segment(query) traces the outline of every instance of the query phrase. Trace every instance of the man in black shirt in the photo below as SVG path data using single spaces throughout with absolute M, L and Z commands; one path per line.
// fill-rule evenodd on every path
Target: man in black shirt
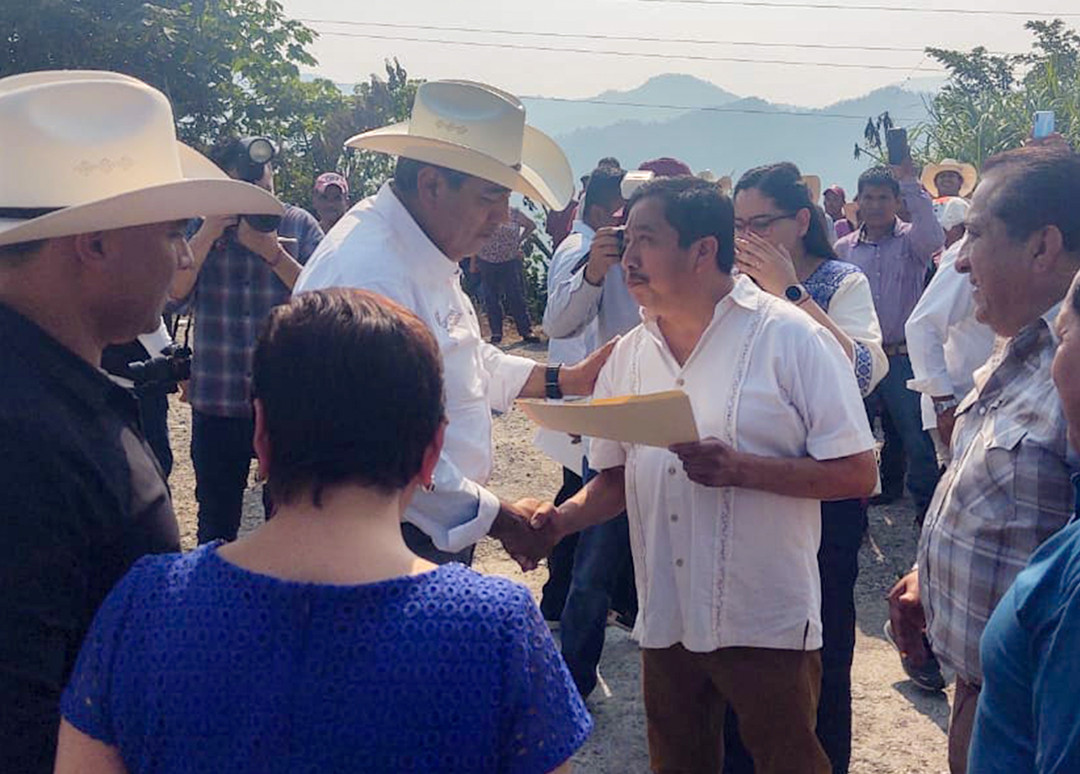
M 206 160 L 176 142 L 171 110 L 163 94 L 129 77 L 99 72 L 46 72 L 0 79 L 0 225 L 0 698 L 0 772 L 52 772 L 59 721 L 58 701 L 95 611 L 114 584 L 142 554 L 179 550 L 178 529 L 162 471 L 141 433 L 135 399 L 98 369 L 103 348 L 157 328 L 174 271 L 191 260 L 184 231 L 189 217 L 240 212 L 279 214 L 280 204 L 256 187 L 230 181 Z

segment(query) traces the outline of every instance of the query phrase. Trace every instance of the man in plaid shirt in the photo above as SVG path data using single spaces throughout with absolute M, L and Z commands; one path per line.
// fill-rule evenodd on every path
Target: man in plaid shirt
M 926 661 L 923 628 L 938 659 L 958 675 L 949 733 L 950 772 L 965 772 L 974 714 L 982 679 L 978 645 L 990 614 L 1038 545 L 1068 522 L 1074 505 L 1070 477 L 1078 468 L 1066 440 L 1066 421 L 1049 373 L 1058 341 L 1053 322 L 1074 275 L 1080 267 L 1080 211 L 1075 210 L 1075 192 L 1080 175 L 1080 158 L 1066 149 L 1031 147 L 995 156 L 986 163 L 967 220 L 968 237 L 955 268 L 971 276 L 977 317 L 1003 338 L 988 363 L 975 373 L 975 388 L 957 405 L 951 465 L 938 485 L 921 534 L 917 568 L 898 582 L 890 594 L 890 617 L 898 646 L 915 668 Z
M 195 261 L 189 269 L 178 271 L 171 292 L 171 311 L 193 310 L 195 323 L 192 369 L 188 395 L 192 410 L 191 456 L 196 477 L 196 496 L 199 503 L 198 542 L 235 539 L 240 523 L 243 494 L 247 485 L 252 452 L 253 420 L 250 387 L 254 346 L 258 335 L 272 308 L 289 300 L 297 276 L 323 236 L 317 221 L 302 208 L 287 206 L 276 232 L 259 232 L 238 216 L 206 219 L 188 241 Z M 210 153 L 211 159 L 234 178 L 239 178 L 238 160 L 245 149 L 237 138 L 221 140 Z M 272 167 L 268 162 L 257 185 L 273 193 Z

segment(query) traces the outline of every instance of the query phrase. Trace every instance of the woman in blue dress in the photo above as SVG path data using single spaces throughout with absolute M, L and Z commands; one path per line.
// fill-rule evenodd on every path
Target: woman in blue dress
M 770 294 L 790 300 L 832 333 L 851 361 L 854 375 L 864 398 L 889 371 L 868 279 L 855 265 L 839 261 L 828 240 L 824 216 L 811 199 L 809 189 L 796 165 L 784 162 L 749 170 L 737 183 L 734 194 L 737 257 L 735 266 Z M 822 533 L 818 559 L 822 590 L 823 672 L 818 712 L 818 735 L 836 774 L 847 774 L 851 752 L 851 667 L 855 643 L 855 615 L 854 588 L 858 573 L 858 553 L 867 525 L 866 502 L 857 499 L 822 503 Z M 747 771 L 736 762 L 749 759 L 729 751 L 727 772 Z M 738 742 L 729 731 L 730 748 L 738 748 Z
M 591 721 L 528 590 L 505 579 L 484 577 L 457 563 L 438 567 L 410 553 L 401 537 L 400 520 L 414 491 L 432 481 L 445 427 L 441 366 L 435 340 L 420 320 L 402 307 L 373 293 L 341 289 L 304 294 L 274 311 L 256 349 L 253 373 L 256 455 L 277 507 L 275 518 L 234 544 L 207 544 L 188 554 L 145 557 L 112 591 L 95 620 L 63 699 L 57 772 L 541 772 L 561 771 L 591 730 Z

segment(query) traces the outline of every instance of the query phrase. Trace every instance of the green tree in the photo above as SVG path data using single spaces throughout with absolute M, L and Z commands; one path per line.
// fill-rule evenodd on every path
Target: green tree
M 343 144 L 349 138 L 363 132 L 408 119 L 419 81 L 409 78 L 404 67 L 395 59 L 385 62 L 386 79 L 382 79 L 373 74 L 365 81 L 356 84 L 352 95 L 343 98 L 342 103 L 322 116 L 317 130 L 311 137 L 309 157 L 315 173 L 331 170 L 340 172 L 348 179 L 351 193 L 354 199 L 372 195 L 393 173 L 394 159 L 384 154 L 346 149 Z
M 282 189 L 286 196 L 294 191 L 294 166 L 306 151 L 308 139 L 319 130 L 321 117 L 343 105 L 344 95 L 328 80 L 302 81 L 298 67 L 317 64 L 307 49 L 317 33 L 285 16 L 278 0 L 38 0 L 30 3 L 0 3 L 0 76 L 43 69 L 101 69 L 126 73 L 154 85 L 168 95 L 174 107 L 179 138 L 204 150 L 223 134 L 264 134 L 277 140 L 282 149 Z
M 1031 52 L 1019 55 L 992 55 L 981 47 L 967 53 L 930 48 L 926 52 L 944 65 L 950 74 L 950 80 L 930 104 L 930 120 L 925 126 L 927 156 L 933 159 L 952 157 L 980 165 L 991 155 L 1021 145 L 1030 133 L 1034 112 L 1041 110 L 1054 110 L 1057 130 L 1075 142 L 1080 139 L 1080 37 L 1060 20 L 1050 22 L 1028 21 L 1025 26 L 1034 36 Z
M 909 129 L 909 138 L 916 161 L 924 163 L 950 157 L 980 166 L 991 155 L 1022 145 L 1031 130 L 1034 113 L 1041 110 L 1054 110 L 1056 117 L 1056 129 L 1077 145 L 1080 141 L 1080 36 L 1061 21 L 1028 21 L 1024 27 L 1034 35 L 1031 52 L 1017 55 L 995 55 L 980 47 L 964 52 L 928 47 L 927 54 L 942 64 L 949 73 L 949 80 L 928 106 L 931 120 Z M 887 115 L 869 121 L 862 144 L 856 146 L 856 158 L 865 153 L 878 162 L 882 157 L 884 131 L 890 124 Z

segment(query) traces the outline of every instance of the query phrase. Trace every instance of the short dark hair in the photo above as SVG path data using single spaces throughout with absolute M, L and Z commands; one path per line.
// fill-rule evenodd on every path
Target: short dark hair
M 621 169 L 621 165 L 618 159 L 614 157 L 603 157 L 597 163 L 597 167 L 607 167 L 617 169 Z
M 985 175 L 1001 169 L 1001 181 L 990 204 L 991 213 L 1004 222 L 1009 236 L 1016 241 L 1025 239 L 1037 230 L 1046 226 L 1054 226 L 1061 232 L 1065 248 L 1071 252 L 1080 251 L 1080 155 L 1063 149 L 1034 146 L 1016 149 L 993 156 L 984 163 L 982 171 Z
M 837 257 L 829 239 L 823 212 L 812 202 L 809 190 L 798 167 L 792 162 L 781 162 L 751 169 L 740 178 L 734 190 L 735 198 L 742 191 L 753 189 L 759 191 L 771 200 L 779 209 L 793 213 L 805 209 L 809 211 L 810 221 L 808 230 L 803 239 L 806 251 L 817 258 L 833 259 Z
M 450 169 L 442 166 L 404 157 L 399 157 L 396 163 L 393 179 L 395 187 L 399 192 L 407 194 L 417 193 L 418 187 L 418 176 L 423 167 L 432 167 L 442 173 L 451 188 L 455 190 L 459 189 L 470 176 L 466 173 Z
M 858 177 L 857 192 L 860 196 L 865 187 L 888 187 L 896 198 L 900 196 L 900 187 L 899 183 L 893 174 L 890 168 L 883 166 L 877 166 L 866 170 Z
M 1080 315 L 1080 282 L 1077 282 L 1071 295 L 1070 299 L 1074 315 L 1075 314 Z
M 594 205 L 607 206 L 621 198 L 621 184 L 626 171 L 616 167 L 599 166 L 589 176 L 583 203 L 583 215 L 587 215 L 590 207 Z
M 628 215 L 636 204 L 647 198 L 656 198 L 663 204 L 665 217 L 669 224 L 678 232 L 680 248 L 688 248 L 694 241 L 709 236 L 716 237 L 718 244 L 717 265 L 724 273 L 730 273 L 735 259 L 734 230 L 734 212 L 731 199 L 722 192 L 717 185 L 696 177 L 683 175 L 675 177 L 655 178 L 639 188 L 632 196 L 625 209 Z
M 235 168 L 243 150 L 240 138 L 234 135 L 227 135 L 219 138 L 207 153 L 208 158 L 217 166 L 226 171 Z
M 424 455 L 444 418 L 442 367 L 434 335 L 415 314 L 393 301 L 369 291 L 337 288 L 300 294 L 290 302 L 274 309 L 259 339 L 254 356 L 252 395 L 262 402 L 271 449 L 268 487 L 274 500 L 287 503 L 307 494 L 319 508 L 324 488 L 349 482 L 371 487 L 388 494 L 403 489 L 419 472 Z

